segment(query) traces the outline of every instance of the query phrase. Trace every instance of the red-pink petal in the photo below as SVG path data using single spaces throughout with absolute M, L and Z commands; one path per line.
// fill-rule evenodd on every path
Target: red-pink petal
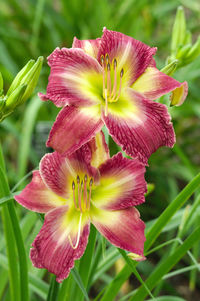
M 153 67 L 148 67 L 142 75 L 133 83 L 132 88 L 136 91 L 140 93 L 145 97 L 149 99 L 154 100 L 169 92 L 173 91 L 173 90 L 182 86 L 182 84 L 171 77 L 159 71 L 157 68 Z M 186 93 L 184 93 L 184 100 L 186 96 Z
M 107 238 L 112 244 L 120 248 L 137 254 L 143 257 L 143 251 L 145 238 L 144 233 L 145 226 L 143 222 L 140 218 L 139 212 L 133 207 L 122 210 L 116 211 L 110 211 L 104 210 L 98 211 L 97 215 L 92 217 L 92 222 L 101 234 Z
M 91 56 L 95 58 L 97 58 L 97 56 L 101 41 L 101 38 L 93 39 L 95 40 L 80 40 L 75 37 L 73 41 L 72 48 L 80 48 L 86 53 Z
M 66 200 L 61 197 L 57 195 L 47 187 L 42 178 L 39 172 L 40 171 L 34 171 L 32 180 L 18 196 L 15 196 L 16 201 L 26 208 L 30 210 L 42 213 L 45 213 L 55 208 L 66 204 Z
M 58 195 L 60 195 L 66 198 L 70 197 L 69 196 L 69 189 L 68 184 L 69 178 L 71 175 L 69 171 L 67 166 L 65 157 L 61 156 L 59 153 L 55 152 L 47 154 L 41 159 L 40 164 L 40 172 L 43 179 L 43 180 L 48 187 Z
M 47 142 L 47 146 L 51 147 L 62 154 L 68 155 L 72 153 L 78 149 L 84 144 L 94 137 L 96 133 L 100 131 L 103 126 L 103 123 L 100 118 L 100 108 L 96 107 L 81 108 L 77 108 L 73 106 L 67 106 L 62 109 L 58 115 L 56 120 L 52 128 Z
M 77 249 L 72 248 L 69 241 L 69 234 L 73 244 L 75 246 L 77 238 L 77 233 L 75 236 L 73 233 L 73 220 L 70 225 L 67 222 L 68 218 L 66 205 L 51 211 L 45 216 L 44 224 L 41 230 L 32 244 L 33 248 L 31 249 L 30 256 L 34 266 L 38 268 L 46 268 L 49 272 L 53 273 L 57 276 L 56 280 L 59 282 L 68 277 L 70 271 L 74 265 L 74 260 L 79 259 L 83 254 L 85 250 L 88 240 L 89 230 L 89 222 L 84 224 L 81 229 L 81 234 Z
M 145 168 L 143 164 L 137 159 L 132 160 L 123 157 L 121 153 L 118 153 L 99 167 L 100 175 L 100 184 L 95 190 L 93 195 L 92 193 L 92 200 L 95 206 L 99 208 L 107 209 L 112 210 L 117 210 L 126 208 L 140 204 L 145 201 L 144 195 L 146 191 L 146 183 L 144 177 L 145 172 Z
M 154 102 L 150 100 L 142 98 L 140 94 L 135 93 L 130 87 L 126 92 L 127 93 L 127 97 L 132 103 L 135 108 L 135 113 L 127 112 L 124 117 L 113 111 L 103 118 L 108 129 L 115 142 L 122 147 L 125 152 L 132 157 L 136 157 L 145 164 L 148 164 L 148 159 L 152 153 L 156 151 L 159 147 L 164 146 L 173 147 L 175 140 L 175 135 L 171 119 L 166 106 L 162 104 Z
M 156 48 L 152 48 L 145 44 L 141 42 L 123 34 L 118 32 L 108 30 L 104 28 L 98 55 L 98 60 L 100 63 L 101 55 L 107 56 L 105 55 L 108 54 L 111 63 L 116 57 L 117 61 L 117 66 L 119 73 L 123 67 L 124 73 L 123 80 L 129 86 L 142 74 L 152 61 L 152 56 L 156 53 Z
M 46 95 L 39 94 L 42 100 L 52 100 L 56 106 L 61 107 L 66 105 L 70 105 L 87 106 L 93 104 L 99 103 L 101 101 L 96 94 L 90 82 L 91 78 L 94 78 L 99 76 L 102 77 L 101 75 L 102 69 L 100 65 L 97 60 L 86 54 L 82 49 L 74 48 L 69 49 L 65 48 L 60 49 L 56 48 L 52 54 L 48 58 L 48 63 L 51 68 L 51 72 L 48 83 Z

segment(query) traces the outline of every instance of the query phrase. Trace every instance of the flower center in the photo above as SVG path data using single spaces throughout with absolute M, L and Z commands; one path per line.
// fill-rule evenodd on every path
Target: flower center
M 77 175 L 76 182 L 76 184 L 74 180 L 72 183 L 73 199 L 75 209 L 81 212 L 82 213 L 86 211 L 89 211 L 90 207 L 91 199 L 91 194 L 93 182 L 93 180 L 91 177 L 89 181 L 88 182 L 88 178 L 87 174 L 85 174 L 84 179 L 81 180 L 79 176 L 80 175 Z
M 120 76 L 119 87 L 117 90 L 118 85 L 117 78 L 117 61 L 115 57 L 111 63 L 109 57 L 107 53 L 104 58 L 103 54 L 101 57 L 101 64 L 103 68 L 103 96 L 105 100 L 105 116 L 107 116 L 108 110 L 108 102 L 116 102 L 119 98 L 121 93 L 122 83 L 122 78 L 124 74 L 124 69 L 122 68 L 120 72 Z M 111 73 L 113 73 L 114 78 L 112 81 L 111 78 Z

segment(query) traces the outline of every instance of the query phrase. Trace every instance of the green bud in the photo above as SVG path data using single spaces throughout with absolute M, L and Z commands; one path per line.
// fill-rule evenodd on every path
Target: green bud
M 5 107 L 4 112 L 7 113 L 14 110 L 15 107 L 21 103 L 21 100 L 24 94 L 27 87 L 28 86 L 24 84 L 19 86 L 18 86 L 6 100 L 6 104 Z
M 35 60 L 30 60 L 20 71 L 16 76 L 13 81 L 7 93 L 7 96 L 11 95 L 12 92 L 20 85 L 23 78 L 29 71 L 31 69 L 35 62 Z
M 160 70 L 162 73 L 166 73 L 165 74 L 170 76 L 171 75 L 174 73 L 177 67 L 179 61 L 177 60 L 173 60 L 172 62 L 167 65 L 162 69 Z
M 179 46 L 184 44 L 185 37 L 186 33 L 186 24 L 184 11 L 182 6 L 179 6 L 176 14 L 175 20 L 172 31 L 172 35 L 171 50 L 172 54 L 176 53 L 176 51 Z
M 27 88 L 21 100 L 21 103 L 23 103 L 30 97 L 33 92 L 38 81 L 38 80 L 41 70 L 43 62 L 43 56 L 39 57 L 33 66 L 23 79 L 22 78 L 21 84 L 26 84 L 27 86 Z
M 152 183 L 148 183 L 147 186 L 147 191 L 145 195 L 146 196 L 153 192 L 155 188 L 155 185 Z
M 179 49 L 176 56 L 177 59 L 181 59 L 185 57 L 186 57 L 187 54 L 190 50 L 192 46 L 191 44 L 188 44 L 184 46 L 179 48 Z
M 191 62 L 197 58 L 200 54 L 200 35 L 197 40 L 194 45 L 193 45 L 188 53 L 187 52 L 186 59 L 187 63 Z
M 190 31 L 188 30 L 187 29 L 184 41 L 185 46 L 187 44 L 192 44 L 192 35 Z

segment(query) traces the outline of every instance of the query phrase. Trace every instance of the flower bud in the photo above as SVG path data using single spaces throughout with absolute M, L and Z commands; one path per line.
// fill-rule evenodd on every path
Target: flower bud
M 171 49 L 172 54 L 175 54 L 179 46 L 184 44 L 185 37 L 186 33 L 186 27 L 185 16 L 184 11 L 182 6 L 181 6 L 179 7 L 178 7 L 177 11 L 173 28 L 172 32 L 172 36 Z
M 187 29 L 184 41 L 185 46 L 187 44 L 192 44 L 192 35 L 190 31 L 188 30 Z
M 17 105 L 19 105 L 27 87 L 28 86 L 24 84 L 19 86 L 18 86 L 6 100 L 5 108 L 4 111 L 5 113 L 12 112 Z
M 26 75 L 22 79 L 20 84 L 26 84 L 27 86 L 27 88 L 21 100 L 21 103 L 23 103 L 30 97 L 33 92 L 38 81 L 38 80 L 42 66 L 43 62 L 43 57 L 39 57 L 35 63 Z
M 30 70 L 33 66 L 35 62 L 35 60 L 30 60 L 20 71 L 16 76 L 13 81 L 7 93 L 7 96 L 11 95 L 12 92 L 20 85 L 23 78 Z
M 187 54 L 190 50 L 192 46 L 191 44 L 186 44 L 188 45 L 185 45 L 178 50 L 176 57 L 177 59 L 181 59 L 185 58 Z
M 197 40 L 194 45 L 193 45 L 189 51 L 186 56 L 186 62 L 188 63 L 194 61 L 200 54 L 200 35 Z
M 173 60 L 172 62 L 167 65 L 162 69 L 160 70 L 162 73 L 166 73 L 165 74 L 170 76 L 171 75 L 174 73 L 177 67 L 179 61 L 177 60 Z

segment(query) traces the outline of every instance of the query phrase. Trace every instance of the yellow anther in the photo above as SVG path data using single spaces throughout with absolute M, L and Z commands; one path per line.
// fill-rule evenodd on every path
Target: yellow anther
M 104 64 L 104 57 L 105 56 L 101 55 L 101 61 L 102 67 Z
M 105 57 L 106 61 L 106 64 L 110 63 L 109 62 L 109 55 L 107 53 Z

